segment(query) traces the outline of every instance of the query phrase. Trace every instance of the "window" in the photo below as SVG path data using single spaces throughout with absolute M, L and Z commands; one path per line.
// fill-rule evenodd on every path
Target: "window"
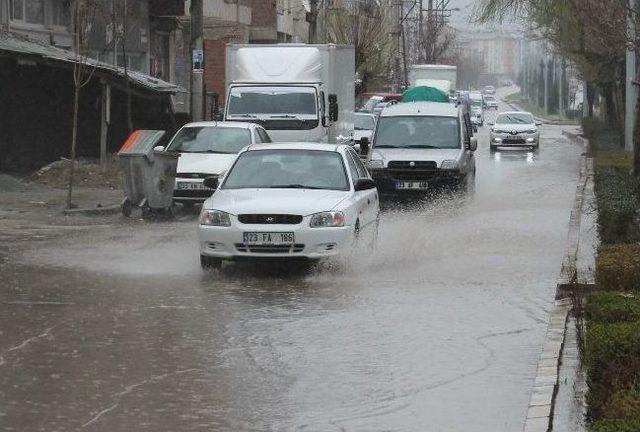
M 395 117 L 381 117 L 378 121 L 378 125 L 374 144 L 376 148 L 430 148 L 449 149 L 460 148 L 460 125 L 457 117 L 425 116 L 399 116 Z
M 348 152 L 347 153 L 347 160 L 352 179 L 354 184 L 356 183 L 360 176 L 357 169 L 355 162 Z
M 241 149 L 251 144 L 251 140 L 250 131 L 245 128 L 221 127 L 183 127 L 176 135 L 168 146 L 168 151 L 174 151 L 184 153 L 203 153 L 234 154 L 238 153 Z
M 258 133 L 260 136 L 263 143 L 270 143 L 272 142 L 269 136 L 265 130 L 261 128 L 257 128 Z
M 52 7 L 52 19 L 51 21 L 53 25 L 65 27 L 69 25 L 70 21 L 70 5 L 68 0 L 54 0 Z
M 14 20 L 19 21 L 23 21 L 24 19 L 24 0 L 11 0 L 11 19 Z
M 29 23 L 38 24 L 44 24 L 44 0 L 24 0 L 25 9 L 24 13 L 25 21 Z
M 364 164 L 360 158 L 354 150 L 350 151 L 351 156 L 353 157 L 356 165 L 356 167 L 361 178 L 370 178 L 370 177 L 369 173 Z

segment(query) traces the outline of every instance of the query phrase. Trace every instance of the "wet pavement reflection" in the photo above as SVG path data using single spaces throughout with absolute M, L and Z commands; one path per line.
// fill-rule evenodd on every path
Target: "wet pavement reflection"
M 486 127 L 481 131 L 475 196 L 431 198 L 413 207 L 387 208 L 382 217 L 377 251 L 363 250 L 347 257 L 311 266 L 242 263 L 204 274 L 199 267 L 194 216 L 172 223 L 106 226 L 24 244 L 0 265 L 0 428 L 4 431 L 147 431 L 290 431 L 521 431 L 562 256 L 571 203 L 576 185 L 580 150 L 561 137 L 561 127 L 544 125 L 541 151 L 489 151 Z

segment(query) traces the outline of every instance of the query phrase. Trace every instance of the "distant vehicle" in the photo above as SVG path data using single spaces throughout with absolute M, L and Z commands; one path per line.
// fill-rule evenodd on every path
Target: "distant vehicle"
M 394 100 L 387 102 L 381 102 L 377 103 L 372 112 L 375 115 L 380 115 L 381 112 L 386 108 L 390 106 L 396 105 L 398 102 Z
M 354 117 L 354 129 L 353 140 L 354 144 L 360 144 L 363 138 L 365 138 L 370 142 L 371 142 L 377 118 L 376 115 L 367 113 L 356 113 Z
M 408 76 L 410 86 L 414 87 L 419 86 L 427 86 L 436 88 L 450 94 L 457 88 L 457 67 L 449 65 L 424 64 L 411 65 Z
M 498 110 L 498 102 L 495 96 L 490 95 L 486 95 L 484 98 L 484 103 L 486 108 L 489 109 L 493 109 Z
M 400 101 L 402 97 L 402 94 L 396 93 L 361 93 L 356 99 L 356 110 L 358 111 L 367 112 L 371 113 L 376 104 L 383 102 Z
M 482 127 L 484 124 L 484 110 L 485 104 L 483 95 L 479 92 L 470 92 L 469 95 L 469 102 L 468 102 L 471 119 L 472 124 Z
M 367 158 L 367 164 L 380 192 L 384 194 L 403 195 L 414 193 L 424 193 L 432 189 L 447 187 L 455 189 L 472 190 L 475 183 L 475 174 L 476 170 L 474 153 L 477 147 L 477 141 L 470 133 L 471 129 L 464 108 L 445 103 L 423 102 L 401 103 L 384 110 L 378 120 L 371 149 Z
M 538 149 L 540 144 L 540 136 L 539 127 L 542 123 L 536 120 L 532 114 L 527 112 L 503 112 L 498 115 L 495 124 L 493 124 L 490 133 L 490 147 L 491 151 L 495 151 L 499 147 L 522 147 Z
M 354 111 L 355 80 L 346 78 L 355 76 L 355 55 L 353 46 L 340 46 L 332 44 L 309 45 L 305 44 L 231 44 L 226 46 L 226 64 L 227 94 L 224 120 L 258 123 L 268 130 L 272 139 L 277 142 L 305 141 L 310 142 L 325 142 L 339 136 L 351 135 L 353 126 L 351 116 Z
M 252 144 L 271 143 L 270 137 L 263 127 L 252 123 L 232 122 L 201 122 L 186 124 L 178 131 L 167 146 L 165 151 L 181 153 L 178 163 L 174 193 L 174 201 L 188 206 L 205 201 L 214 192 L 203 184 L 204 178 L 220 176 L 229 166 L 241 149 Z
M 222 179 L 213 178 L 205 180 L 205 185 L 218 190 L 204 203 L 199 222 L 199 233 L 201 264 L 204 268 L 221 266 L 223 260 L 243 258 L 296 258 L 321 259 L 345 252 L 363 236 L 376 238 L 379 213 L 378 193 L 374 182 L 357 154 L 350 146 L 308 143 L 254 145 L 242 151 Z
M 494 95 L 496 92 L 496 90 L 494 86 L 489 85 L 484 87 L 483 94 L 488 95 Z

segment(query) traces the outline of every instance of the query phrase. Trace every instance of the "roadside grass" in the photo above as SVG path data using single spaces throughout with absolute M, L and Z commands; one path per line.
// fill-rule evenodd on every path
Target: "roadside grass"
M 590 432 L 640 432 L 640 232 L 637 215 L 640 208 L 640 184 L 632 175 L 632 158 L 615 146 L 607 137 L 615 134 L 599 132 L 601 125 L 588 125 L 582 129 L 595 147 L 595 188 L 598 211 L 598 230 L 601 243 L 596 261 L 596 279 L 597 291 L 587 296 L 584 310 L 587 328 L 584 340 L 584 358 L 587 369 L 587 380 L 589 391 L 587 397 L 589 425 Z

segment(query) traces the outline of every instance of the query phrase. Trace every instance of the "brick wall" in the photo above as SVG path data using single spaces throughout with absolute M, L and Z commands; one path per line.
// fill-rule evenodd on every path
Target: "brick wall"
M 259 27 L 271 27 L 276 28 L 277 23 L 276 4 L 276 0 L 250 0 L 249 2 L 252 8 L 252 26 Z
M 219 96 L 220 105 L 224 106 L 225 88 L 225 72 L 226 50 L 226 44 L 230 41 L 229 38 L 214 39 L 205 40 L 205 56 L 204 79 L 207 92 L 217 92 Z M 209 115 L 209 108 L 207 105 L 207 112 Z

